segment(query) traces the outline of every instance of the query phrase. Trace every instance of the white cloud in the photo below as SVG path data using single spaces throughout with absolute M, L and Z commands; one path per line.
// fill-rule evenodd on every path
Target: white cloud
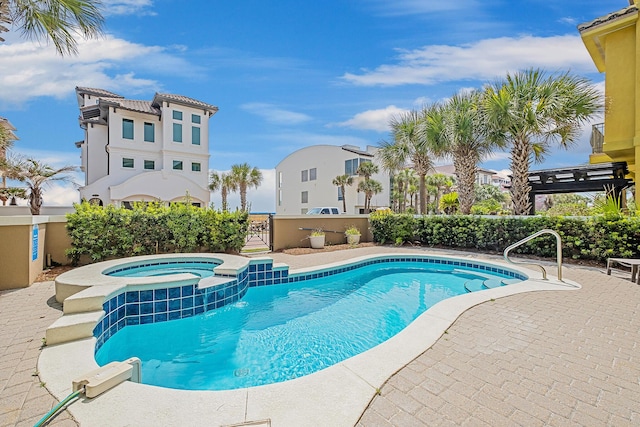
M 78 46 L 79 55 L 61 58 L 52 45 L 41 45 L 28 41 L 0 44 L 0 106 L 20 105 L 35 97 L 46 96 L 62 98 L 73 92 L 75 86 L 83 86 L 107 88 L 113 91 L 136 92 L 146 92 L 156 90 L 161 86 L 156 80 L 137 78 L 135 70 L 146 71 L 149 67 L 170 72 L 178 72 L 195 69 L 181 58 L 172 54 L 168 48 L 157 46 L 146 46 L 107 35 L 100 40 L 80 40 Z
M 249 103 L 241 105 L 241 108 L 251 113 L 259 116 L 269 122 L 279 124 L 297 124 L 306 122 L 312 119 L 311 117 L 305 114 L 282 109 L 272 104 L 266 103 Z
M 447 0 L 396 0 L 392 1 L 384 0 L 370 0 L 375 10 L 382 15 L 393 16 L 400 16 L 422 14 L 431 14 L 441 12 L 460 10 L 477 10 L 480 6 L 477 1 L 469 0 L 463 2 Z
M 383 109 L 369 110 L 357 114 L 352 118 L 343 122 L 337 123 L 337 126 L 350 127 L 357 129 L 369 130 L 373 130 L 381 132 L 389 131 L 389 121 L 393 116 L 397 116 L 408 111 L 408 110 L 399 108 L 394 105 L 390 105 Z
M 257 188 L 252 188 L 247 191 L 247 202 L 249 203 L 251 212 L 275 212 L 275 169 L 261 169 L 263 177 L 261 185 Z M 228 203 L 230 211 L 240 207 L 240 197 L 239 193 L 232 193 L 228 195 Z M 221 196 L 219 191 L 211 193 L 211 201 L 216 209 L 220 209 L 222 205 Z M 228 173 L 231 171 L 217 171 L 224 173 Z
M 43 193 L 43 206 L 71 206 L 75 203 L 80 203 L 79 191 L 73 185 L 67 184 L 52 183 L 51 185 L 45 187 Z
M 459 46 L 441 45 L 433 45 L 411 50 L 401 50 L 396 64 L 382 64 L 373 70 L 363 70 L 361 74 L 346 73 L 341 78 L 355 85 L 368 86 L 394 86 L 408 84 L 432 85 L 442 82 L 462 80 L 490 80 L 503 75 L 508 71 L 515 71 L 531 67 L 542 68 L 551 71 L 570 69 L 575 72 L 594 72 L 593 64 L 579 36 L 570 35 L 547 37 L 539 37 L 527 35 L 516 38 L 497 38 L 480 40 L 476 42 Z
M 155 15 L 155 13 L 147 9 L 152 6 L 152 0 L 111 0 L 103 3 L 104 8 L 103 12 L 105 16 L 114 15 L 125 15 L 136 14 Z

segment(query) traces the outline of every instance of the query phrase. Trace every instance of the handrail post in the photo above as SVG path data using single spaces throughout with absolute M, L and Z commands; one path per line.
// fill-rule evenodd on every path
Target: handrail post
M 541 269 L 542 272 L 543 280 L 547 280 L 547 276 L 545 268 L 542 265 L 534 263 L 525 263 L 521 262 L 517 263 L 511 260 L 508 255 L 511 250 L 543 234 L 550 234 L 556 237 L 557 248 L 556 252 L 557 262 L 557 269 L 558 271 L 557 276 L 559 281 L 563 281 L 562 278 L 562 247 L 561 236 L 556 231 L 549 229 L 543 229 L 507 247 L 504 251 L 504 257 L 506 261 L 512 264 L 526 264 L 535 266 Z

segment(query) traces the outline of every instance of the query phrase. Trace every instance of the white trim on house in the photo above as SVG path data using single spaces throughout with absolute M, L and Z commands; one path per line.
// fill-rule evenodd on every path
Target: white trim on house
M 85 133 L 84 140 L 74 143 L 81 151 L 81 168 L 85 173 L 85 185 L 80 188 L 80 198 L 119 205 L 125 202 L 159 200 L 167 202 L 183 200 L 188 193 L 192 202 L 205 206 L 209 203 L 208 177 L 209 151 L 209 119 L 219 110 L 215 106 L 180 95 L 156 93 L 152 101 L 132 100 L 102 89 L 77 87 L 76 91 L 80 112 L 79 122 Z

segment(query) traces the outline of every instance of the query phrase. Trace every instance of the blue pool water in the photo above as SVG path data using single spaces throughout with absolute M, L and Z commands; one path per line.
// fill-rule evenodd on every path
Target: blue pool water
M 434 304 L 446 298 L 465 293 L 464 283 L 472 279 L 485 279 L 489 273 L 465 268 L 408 262 L 396 262 L 388 264 L 374 264 L 324 278 L 270 286 L 252 287 L 240 301 L 206 313 L 174 321 L 126 326 L 109 338 L 96 353 L 96 360 L 101 365 L 135 356 L 142 360 L 143 383 L 179 389 L 204 390 L 220 390 L 241 388 L 283 381 L 310 374 L 370 349 L 395 335 Z M 491 273 L 494 278 L 508 278 L 499 274 Z
M 133 265 L 129 267 L 123 267 L 113 270 L 105 272 L 106 275 L 117 277 L 140 277 L 163 276 L 182 273 L 190 273 L 203 278 L 213 276 L 213 270 L 219 263 L 208 261 L 166 261 L 153 263 Z

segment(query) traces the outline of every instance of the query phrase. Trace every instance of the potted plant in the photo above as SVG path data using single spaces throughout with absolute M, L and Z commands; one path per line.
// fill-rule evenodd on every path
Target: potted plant
M 321 249 L 324 247 L 325 241 L 325 234 L 323 230 L 321 229 L 317 229 L 312 231 L 309 237 L 311 248 L 317 249 Z
M 355 245 L 359 243 L 361 234 L 358 228 L 354 226 L 350 226 L 345 230 L 345 234 L 347 239 L 347 243 L 351 245 Z

